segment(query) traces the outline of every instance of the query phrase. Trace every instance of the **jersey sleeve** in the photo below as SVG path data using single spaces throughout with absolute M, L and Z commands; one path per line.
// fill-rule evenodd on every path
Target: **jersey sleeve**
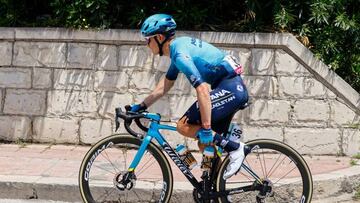
M 193 87 L 195 88 L 205 81 L 201 78 L 201 76 L 193 61 L 189 55 L 185 53 L 178 53 L 174 58 L 174 63 L 177 68 L 182 72 L 184 73 L 187 78 L 190 82 Z
M 169 80 L 176 80 L 177 77 L 179 73 L 179 69 L 177 69 L 177 68 L 173 62 L 171 62 L 171 64 L 166 74 L 166 78 Z

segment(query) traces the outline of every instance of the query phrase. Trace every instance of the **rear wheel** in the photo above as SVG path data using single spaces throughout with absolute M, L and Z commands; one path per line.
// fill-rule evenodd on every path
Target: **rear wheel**
M 238 174 L 226 180 L 223 179 L 223 174 L 229 162 L 229 157 L 225 157 L 223 164 L 221 165 L 217 179 L 216 187 L 217 191 L 222 191 L 251 185 L 252 191 L 233 193 L 227 197 L 223 197 L 219 198 L 219 202 L 240 202 L 244 203 L 249 202 L 279 202 L 286 203 L 293 202 L 310 203 L 311 201 L 313 189 L 313 184 L 310 171 L 304 159 L 296 151 L 286 144 L 273 140 L 261 139 L 263 140 L 253 140 L 246 144 L 254 150 L 246 156 L 243 165 L 245 165 L 258 176 L 262 179 L 260 183 L 242 167 Z
M 128 168 L 140 146 L 142 141 L 134 137 L 127 136 L 113 135 L 100 141 L 91 148 L 85 156 L 80 167 L 79 178 L 79 184 L 82 200 L 87 203 L 94 203 L 137 202 L 169 202 L 173 187 L 173 178 L 170 166 L 165 156 L 159 148 L 150 142 L 145 153 L 135 171 L 129 173 Z

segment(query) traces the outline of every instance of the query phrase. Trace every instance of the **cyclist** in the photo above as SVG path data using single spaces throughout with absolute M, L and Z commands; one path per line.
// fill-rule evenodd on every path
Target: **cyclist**
M 224 174 L 224 179 L 227 179 L 239 171 L 245 155 L 244 150 L 244 143 L 226 135 L 232 118 L 236 111 L 244 107 L 248 100 L 248 93 L 240 75 L 242 71 L 242 67 L 236 61 L 232 56 L 226 54 L 210 44 L 199 39 L 188 37 L 181 37 L 175 38 L 175 34 L 176 24 L 172 16 L 164 14 L 156 14 L 147 18 L 143 23 L 141 28 L 141 32 L 153 54 L 157 55 L 170 57 L 171 63 L 165 77 L 160 80 L 155 88 L 150 95 L 146 97 L 144 101 L 139 104 L 135 104 L 131 105 L 131 111 L 139 111 L 144 110 L 155 102 L 170 90 L 180 72 L 184 73 L 191 84 L 196 90 L 197 96 L 197 100 L 177 123 L 177 129 L 179 133 L 185 136 L 198 139 L 200 151 L 214 149 L 208 146 L 213 143 L 221 147 L 230 154 L 230 162 Z M 211 87 L 211 92 L 208 87 L 207 82 Z

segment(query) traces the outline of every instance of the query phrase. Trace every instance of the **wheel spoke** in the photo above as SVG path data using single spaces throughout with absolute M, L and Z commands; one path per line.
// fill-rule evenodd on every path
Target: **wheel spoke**
M 281 154 L 279 154 L 279 155 L 275 162 L 272 166 L 269 171 L 269 176 L 267 177 L 270 177 L 272 173 L 272 171 L 274 167 L 277 163 L 281 156 Z
M 137 172 L 137 176 L 139 176 L 151 166 L 152 166 L 152 164 L 156 161 L 154 160 L 150 157 L 149 160 L 146 161 L 144 165 L 143 163 L 143 165 Z M 148 153 L 147 151 L 146 154 L 144 156 Z M 147 164 L 150 163 L 149 165 Z
M 247 185 L 252 187 L 253 191 L 249 191 L 241 193 L 231 194 L 232 199 L 236 202 L 256 202 L 257 195 L 264 195 L 264 202 L 300 202 L 304 194 L 306 197 L 306 203 L 310 203 L 312 191 L 310 191 L 312 182 L 311 181 L 311 175 L 308 170 L 302 170 L 307 167 L 302 160 L 301 162 L 302 157 L 293 150 L 282 143 L 275 141 L 264 140 L 251 141 L 249 146 L 258 146 L 258 148 L 250 153 L 244 161 L 245 169 L 240 171 L 239 175 L 232 177 L 227 180 L 221 180 L 220 184 L 225 183 L 224 187 L 220 185 L 220 190 L 227 190 L 245 186 Z M 253 179 L 255 175 L 263 175 L 260 181 Z M 297 181 L 298 176 L 302 180 L 294 184 L 290 183 L 293 181 L 292 177 L 297 177 L 293 180 Z M 227 202 L 226 197 L 221 199 L 221 202 Z M 225 170 L 226 166 L 221 169 Z M 273 195 L 269 194 L 274 191 Z
M 265 174 L 261 159 L 261 156 L 259 152 L 257 155 L 258 160 L 259 158 L 260 167 L 261 165 L 261 170 L 263 174 L 263 177 L 266 177 Z
M 296 169 L 296 165 L 295 167 L 283 176 L 280 178 L 278 178 L 280 179 L 273 183 L 276 184 L 277 183 L 288 175 L 293 171 Z
M 270 175 L 269 173 L 269 177 L 271 177 L 272 174 L 279 168 L 281 164 L 285 159 L 287 156 L 284 156 L 284 157 L 274 169 Z
M 135 138 L 125 137 L 114 137 L 110 139 L 102 141 L 104 143 L 98 143 L 91 148 L 84 159 L 81 165 L 81 170 L 84 174 L 81 175 L 80 183 L 81 193 L 84 202 L 102 202 L 106 203 L 125 202 L 158 202 L 162 198 L 168 199 L 170 194 L 170 189 L 172 188 L 171 169 L 163 154 L 156 150 L 151 143 L 146 152 L 145 156 L 141 159 L 136 176 L 143 174 L 142 177 L 134 179 L 123 179 L 122 172 L 123 167 L 127 168 L 133 156 L 133 152 L 139 149 L 141 142 Z M 98 148 L 111 141 L 114 145 L 110 148 Z M 166 182 L 168 187 L 164 194 L 160 184 Z M 126 187 L 126 190 L 121 190 L 114 184 L 124 184 L 120 186 Z M 149 191 L 150 196 L 142 194 L 143 190 Z M 134 181 L 133 187 L 129 189 L 130 183 L 125 181 Z
M 103 157 L 111 164 L 115 171 L 115 172 L 119 172 L 120 170 L 113 164 L 108 155 L 105 149 L 102 154 L 101 152 L 102 157 Z
M 117 173 L 115 172 L 114 172 L 108 169 L 106 169 L 102 167 L 95 165 L 93 166 L 99 169 L 110 173 L 115 175 Z
M 264 150 L 262 149 L 263 160 L 264 164 L 264 168 L 265 176 L 263 177 L 267 178 L 267 172 L 266 168 L 266 164 L 265 160 L 266 162 Z
M 106 200 L 106 196 L 107 197 L 109 197 L 115 190 L 113 187 L 112 189 L 106 190 L 105 191 L 102 196 L 99 197 L 96 202 L 100 202 L 98 201 L 102 202 L 99 200 Z M 104 197 L 105 199 L 103 199 Z

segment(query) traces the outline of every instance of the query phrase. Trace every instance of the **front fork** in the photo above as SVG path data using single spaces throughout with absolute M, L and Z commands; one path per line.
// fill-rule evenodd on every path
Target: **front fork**
M 144 155 L 147 148 L 152 139 L 152 137 L 148 135 L 142 140 L 142 143 L 135 156 L 128 169 L 129 172 L 134 172 L 135 169 L 138 165 L 143 156 Z
M 114 183 L 117 188 L 122 191 L 126 189 L 130 190 L 135 184 L 136 179 L 135 172 L 134 174 L 135 169 L 138 165 L 146 150 L 148 146 L 148 145 L 151 141 L 152 137 L 150 136 L 146 136 L 143 140 L 141 145 L 129 167 L 127 172 L 123 173 L 125 174 L 119 173 L 114 179 Z

